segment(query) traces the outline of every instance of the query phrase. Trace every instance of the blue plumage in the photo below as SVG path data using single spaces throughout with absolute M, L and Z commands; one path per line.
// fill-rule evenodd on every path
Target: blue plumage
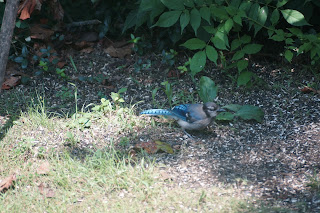
M 192 130 L 198 130 L 202 129 L 206 127 L 210 124 L 212 120 L 217 114 L 217 112 L 222 111 L 215 103 L 210 102 L 203 104 L 185 104 L 176 106 L 172 109 L 151 109 L 143 111 L 139 114 L 152 115 L 161 115 L 165 116 L 170 117 L 178 121 L 178 123 L 183 129 Z

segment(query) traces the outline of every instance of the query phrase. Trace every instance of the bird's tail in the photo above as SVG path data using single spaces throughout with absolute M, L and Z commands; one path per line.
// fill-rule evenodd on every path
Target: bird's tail
M 139 114 L 151 115 L 155 115 L 153 116 L 159 115 L 171 117 L 175 119 L 179 119 L 177 117 L 174 113 L 173 114 L 171 110 L 161 109 L 150 109 L 148 110 L 143 111 Z

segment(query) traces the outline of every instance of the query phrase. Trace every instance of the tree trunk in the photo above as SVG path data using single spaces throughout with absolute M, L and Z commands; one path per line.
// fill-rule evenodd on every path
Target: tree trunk
M 4 14 L 0 33 L 0 93 L 1 91 L 2 84 L 4 80 L 4 79 L 9 52 L 11 44 L 11 41 L 13 33 L 15 26 L 15 21 L 16 19 L 19 2 L 19 0 L 7 0 L 6 2 Z

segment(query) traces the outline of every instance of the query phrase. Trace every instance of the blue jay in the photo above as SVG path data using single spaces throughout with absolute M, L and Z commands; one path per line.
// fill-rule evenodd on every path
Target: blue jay
M 154 115 L 161 115 L 170 117 L 176 120 L 183 130 L 200 130 L 205 128 L 211 123 L 212 119 L 216 116 L 218 112 L 225 111 L 224 109 L 220 109 L 218 105 L 212 102 L 209 102 L 204 104 L 185 104 L 176 106 L 172 109 L 151 109 L 143 111 L 139 114 Z

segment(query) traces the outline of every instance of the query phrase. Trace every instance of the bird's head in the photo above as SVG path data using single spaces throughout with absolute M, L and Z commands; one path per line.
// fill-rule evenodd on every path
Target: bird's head
M 217 116 L 218 112 L 224 112 L 225 110 L 221 108 L 216 104 L 212 102 L 208 102 L 203 105 L 203 109 L 206 113 L 206 114 L 212 118 Z

